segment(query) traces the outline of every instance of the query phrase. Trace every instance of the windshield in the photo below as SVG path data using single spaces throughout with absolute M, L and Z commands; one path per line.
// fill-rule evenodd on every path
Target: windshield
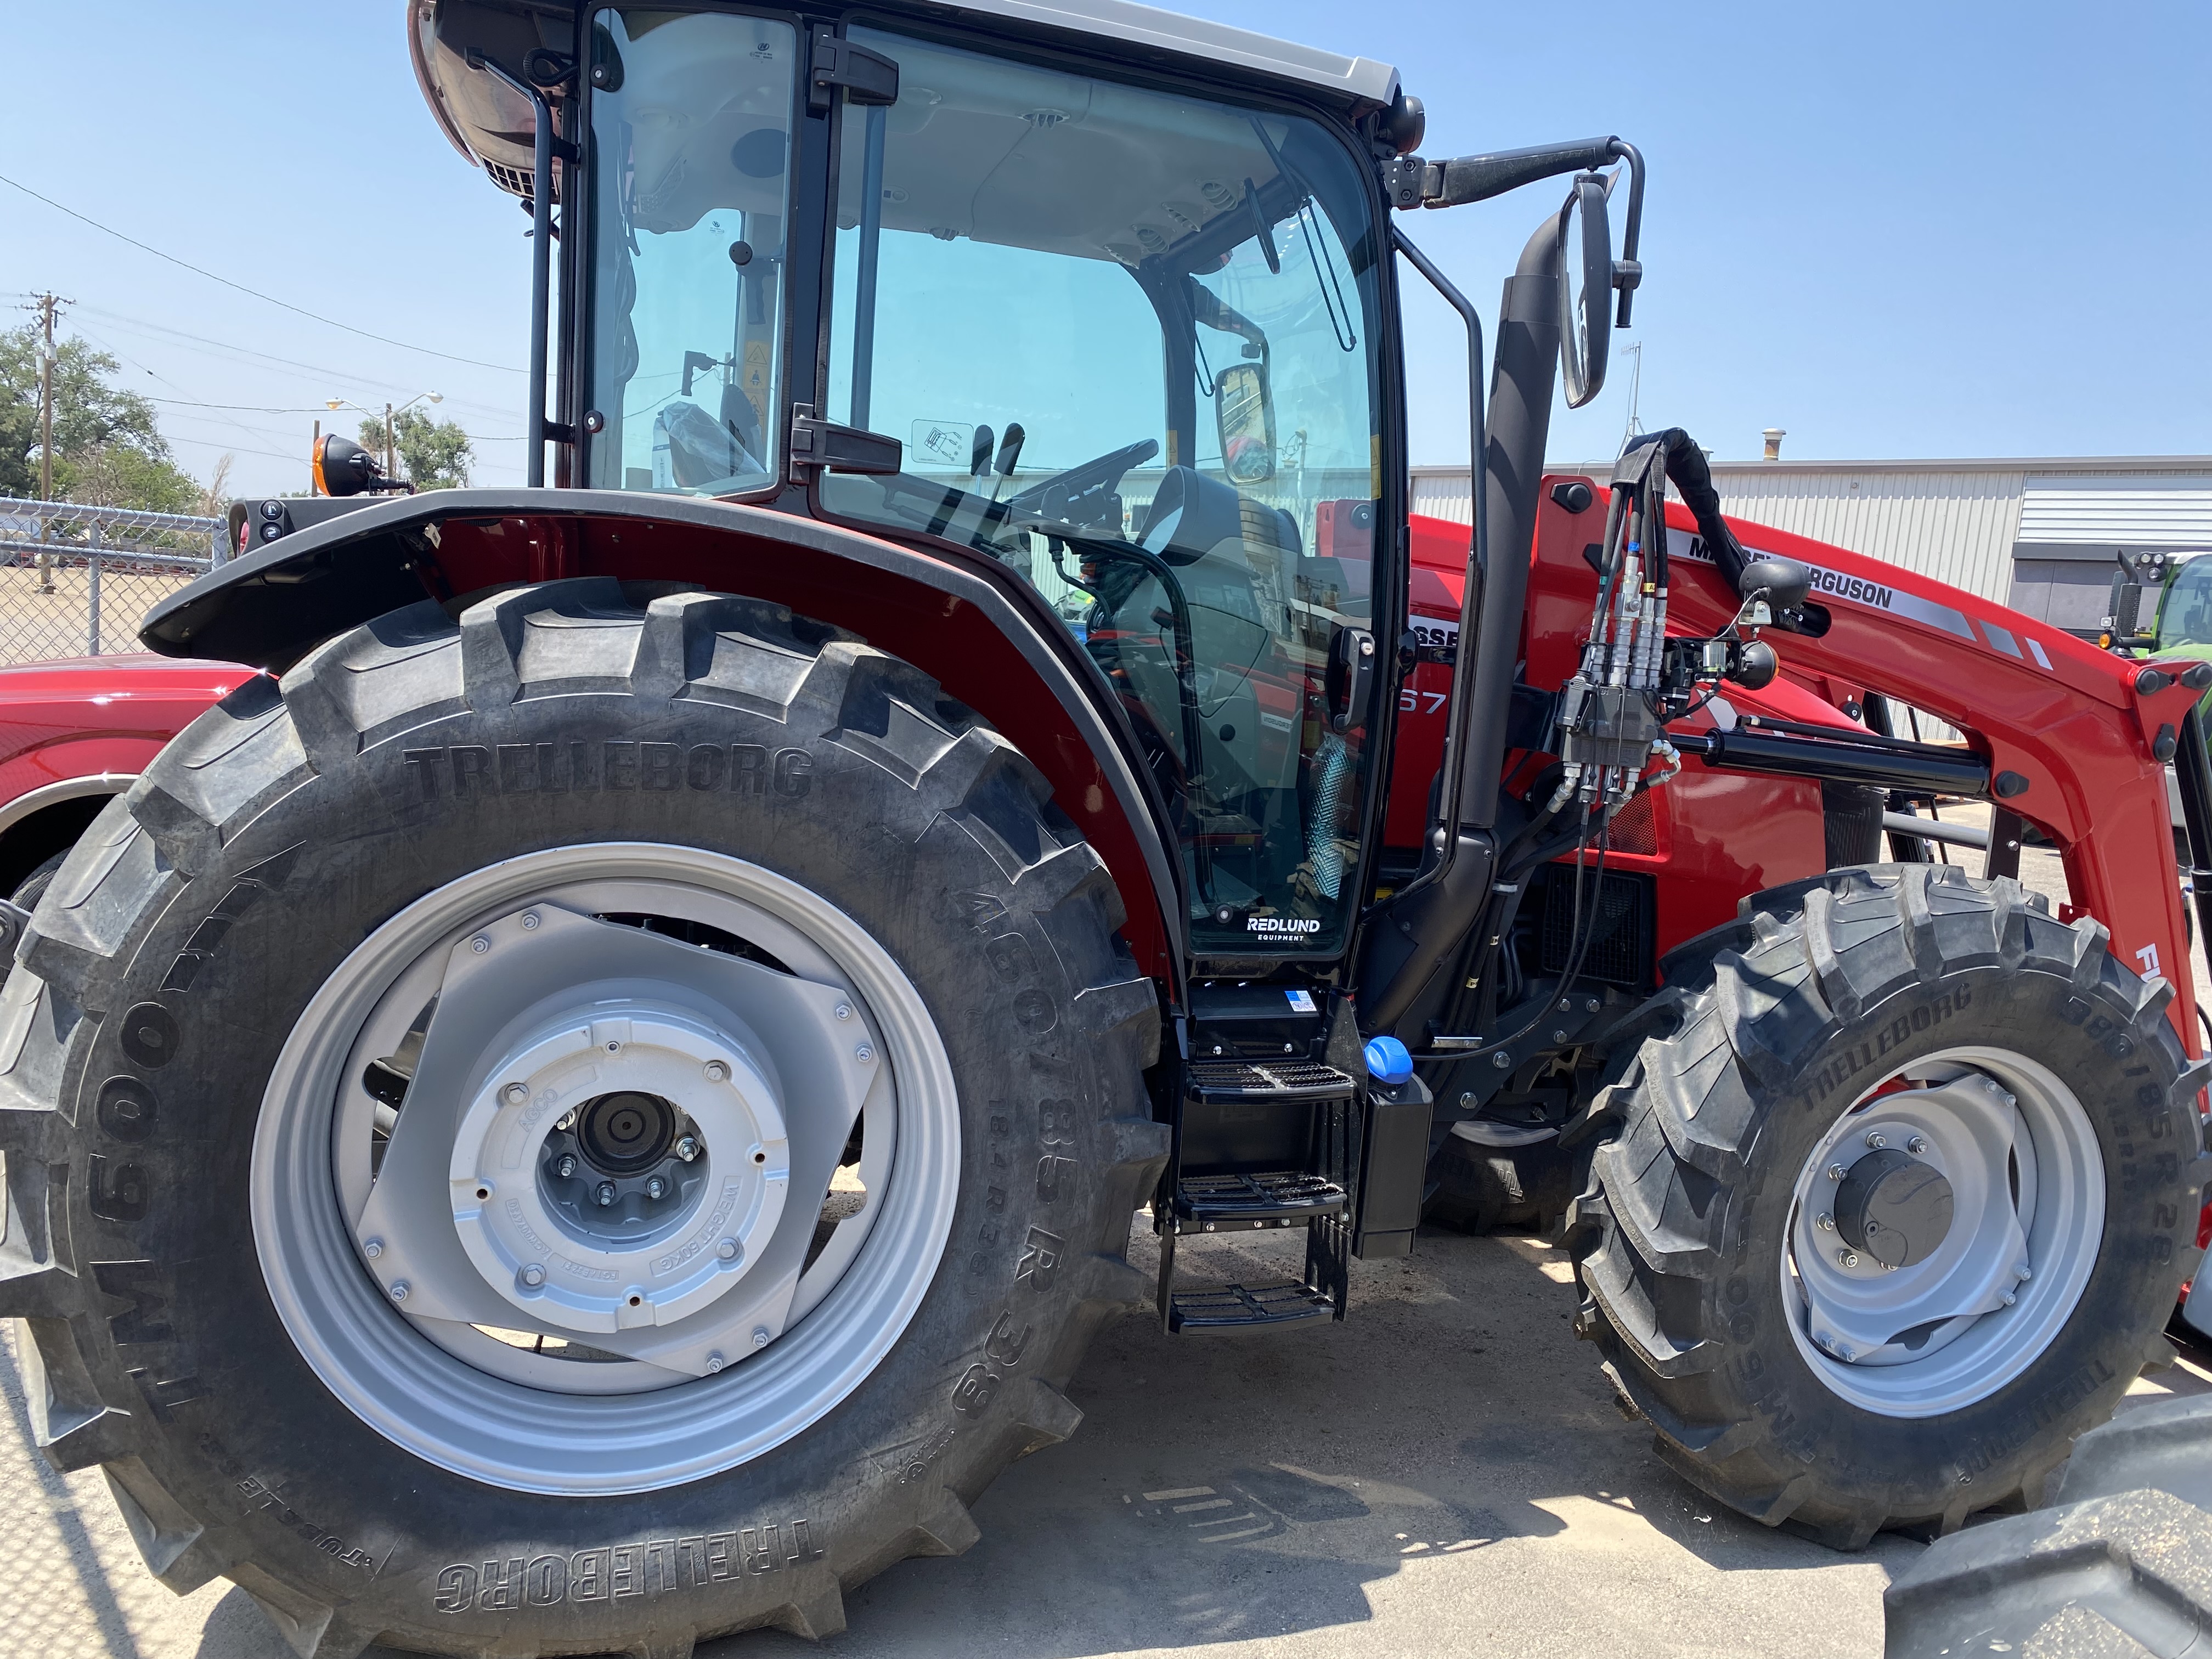
M 1329 703 L 1330 663 L 1357 660 L 1370 621 L 1370 544 L 1378 494 L 1374 234 L 1355 161 L 1317 123 L 1030 66 L 871 31 L 854 38 L 900 64 L 900 97 L 891 108 L 848 107 L 841 137 L 828 418 L 899 438 L 906 458 L 896 477 L 823 476 L 819 499 L 836 515 L 952 539 L 1001 560 L 1036 586 L 1116 687 L 1175 816 L 1190 884 L 1193 944 L 1214 954 L 1338 948 L 1352 915 L 1368 746 L 1367 709 Z
M 2159 614 L 2157 637 L 2161 651 L 2189 647 L 2212 650 L 2212 555 L 2185 556 L 2166 591 Z
M 783 331 L 780 307 L 796 38 L 791 25 L 755 17 L 627 8 L 599 10 L 592 24 L 592 316 L 588 405 L 605 424 L 589 442 L 588 482 L 592 487 L 721 495 L 771 484 L 777 471 L 775 408 Z

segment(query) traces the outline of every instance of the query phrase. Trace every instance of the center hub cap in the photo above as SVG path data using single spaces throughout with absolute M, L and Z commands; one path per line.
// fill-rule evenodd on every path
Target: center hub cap
M 789 1183 L 789 1148 L 777 1093 L 741 1045 L 674 1010 L 599 1004 L 523 1044 L 489 1073 L 462 1115 L 449 1171 L 453 1219 L 465 1250 L 484 1281 L 512 1305 L 584 1333 L 673 1323 L 721 1297 L 742 1279 L 782 1213 Z
M 1950 1182 L 1939 1170 L 1901 1151 L 1892 1148 L 1873 1152 L 1856 1161 L 1837 1188 L 1834 1214 L 1837 1232 L 1852 1247 L 1866 1251 L 1887 1269 L 1912 1266 L 1929 1257 L 1949 1233 L 1954 1212 L 1954 1193 Z

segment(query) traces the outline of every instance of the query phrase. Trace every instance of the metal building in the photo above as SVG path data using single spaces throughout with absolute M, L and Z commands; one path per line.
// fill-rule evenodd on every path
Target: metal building
M 2077 633 L 2094 633 L 2101 622 L 2118 550 L 2212 551 L 2212 455 L 1976 460 L 1715 462 L 1712 470 L 1726 512 L 1922 572 Z M 1472 517 L 1466 467 L 1413 467 L 1413 511 L 1465 523 Z M 1554 470 L 1607 474 L 1611 463 L 1554 464 Z

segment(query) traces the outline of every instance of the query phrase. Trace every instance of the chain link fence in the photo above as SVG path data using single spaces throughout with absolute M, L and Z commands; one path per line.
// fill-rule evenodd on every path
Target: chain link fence
M 138 624 L 149 608 L 226 559 L 228 544 L 223 520 L 65 503 L 0 499 L 0 666 L 137 651 Z

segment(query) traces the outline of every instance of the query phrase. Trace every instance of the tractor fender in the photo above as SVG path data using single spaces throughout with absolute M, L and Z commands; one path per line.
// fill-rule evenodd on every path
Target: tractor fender
M 1166 808 L 1105 676 L 1020 577 L 990 559 L 925 551 L 792 514 L 714 500 L 599 490 L 506 489 L 439 491 L 376 503 L 286 536 L 212 572 L 154 607 L 140 630 L 146 647 L 168 655 L 247 663 L 280 674 L 324 640 L 428 596 L 448 605 L 501 586 L 586 576 L 744 594 L 848 629 L 927 672 L 1012 740 L 1052 785 L 1054 799 L 1103 856 L 1124 897 L 1127 939 L 1146 974 L 1164 980 L 1181 1003 L 1182 902 Z

